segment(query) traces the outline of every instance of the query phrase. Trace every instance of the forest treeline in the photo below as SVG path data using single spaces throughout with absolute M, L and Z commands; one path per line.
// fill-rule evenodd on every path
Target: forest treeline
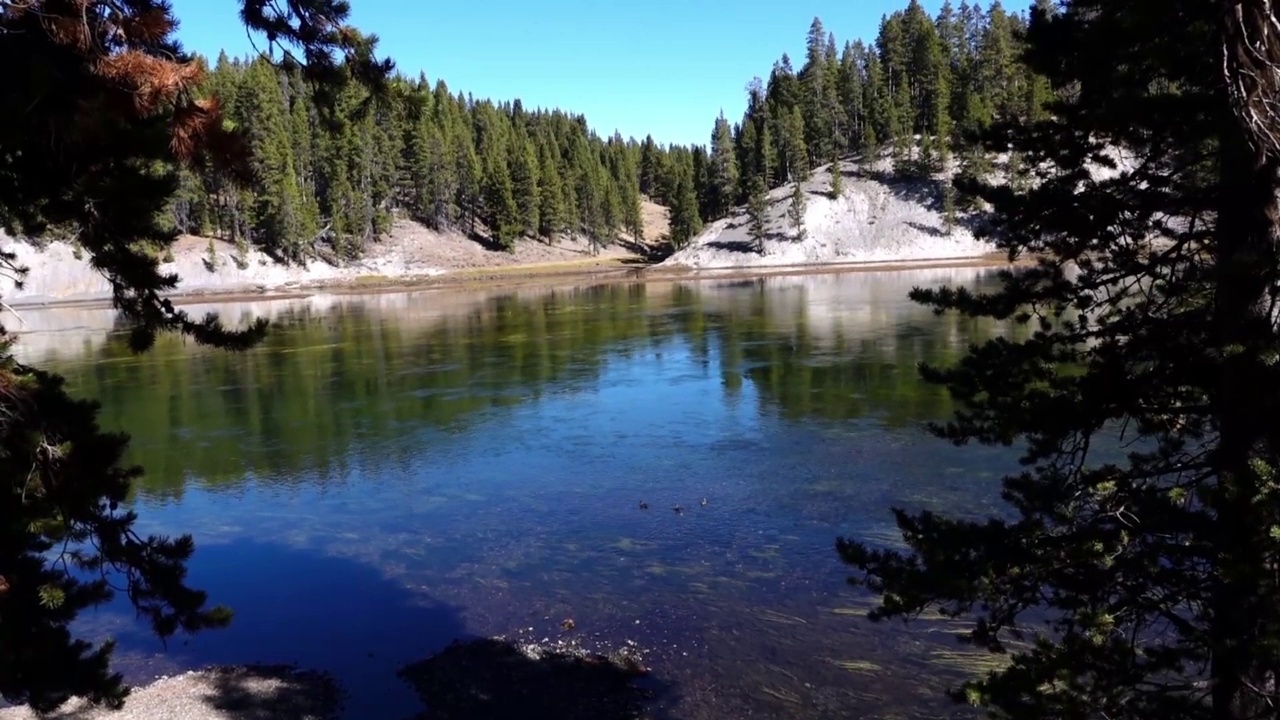
M 640 240 L 639 144 L 616 135 L 604 141 L 589 130 L 585 118 L 560 111 L 526 110 L 519 100 L 500 104 L 452 93 L 444 82 L 395 78 L 391 101 L 368 104 L 365 90 L 353 82 L 341 91 L 336 119 L 320 116 L 310 86 L 298 75 L 262 59 L 234 60 L 222 55 L 207 74 L 207 89 L 221 100 L 226 113 L 250 144 L 252 183 L 237 185 L 219 171 L 185 171 L 174 205 L 174 221 L 181 232 L 215 236 L 234 241 L 243 249 L 250 243 L 287 260 L 302 260 L 323 246 L 340 256 L 351 257 L 388 230 L 393 215 L 400 212 L 435 229 L 480 233 L 498 245 L 510 249 L 521 236 L 553 238 L 566 234 L 583 235 L 602 245 L 624 232 Z
M 679 248 L 700 231 L 704 222 L 724 217 L 735 206 L 759 199 L 766 190 L 807 177 L 810 169 L 846 155 L 887 150 L 920 166 L 932 167 L 953 154 L 978 162 L 982 156 L 967 139 L 998 119 L 1037 117 L 1049 94 L 1048 85 L 1019 62 L 1027 15 L 1007 12 L 998 1 L 987 7 L 946 3 L 934 18 L 915 0 L 906 8 L 883 18 L 875 43 L 852 41 L 841 45 L 816 17 L 809 29 L 805 62 L 797 71 L 786 54 L 776 62 L 767 78 L 749 83 L 747 110 L 733 125 L 721 114 L 714 122 L 709 145 L 684 146 L 595 134 L 584 117 L 560 110 L 526 109 L 520 101 L 495 102 L 452 91 L 443 80 L 395 78 L 392 101 L 367 105 L 365 91 L 355 82 L 340 91 L 336 119 L 319 114 L 310 86 L 297 74 L 260 58 L 239 60 L 220 55 L 206 74 L 206 91 L 219 97 L 229 122 L 242 131 L 252 151 L 251 182 L 236 184 L 218 170 L 184 170 L 171 210 L 177 231 L 235 241 L 241 263 L 251 245 L 290 262 L 319 256 L 354 257 L 388 230 L 395 215 L 408 216 L 434 229 L 467 232 L 508 250 L 521 238 L 585 237 L 594 249 L 627 238 L 644 241 L 640 199 L 645 196 L 670 209 L 669 243 Z
M 715 123 L 705 172 L 697 173 L 701 218 L 710 220 L 725 216 L 737 204 L 758 207 L 766 190 L 807 178 L 812 168 L 855 153 L 867 155 L 892 150 L 896 171 L 908 173 L 939 172 L 951 158 L 961 159 L 965 171 L 981 174 L 989 170 L 989 158 L 977 147 L 976 136 L 999 120 L 1035 120 L 1043 114 L 1052 92 L 1046 79 L 1032 72 L 1021 59 L 1029 12 L 1010 12 L 997 0 L 986 8 L 963 1 L 956 7 L 948 0 L 932 18 L 917 0 L 911 0 L 906 8 L 884 17 L 872 45 L 858 39 L 841 45 L 816 17 L 807 34 L 805 62 L 797 72 L 786 53 L 775 63 L 766 81 L 756 77 L 747 87 L 748 105 L 741 121 L 731 126 L 722 113 Z M 1040 11 L 1054 13 L 1052 0 L 1035 0 Z

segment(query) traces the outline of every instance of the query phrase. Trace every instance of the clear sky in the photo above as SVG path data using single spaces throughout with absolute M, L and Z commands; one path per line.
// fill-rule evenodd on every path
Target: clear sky
M 648 133 L 661 143 L 708 143 L 714 119 L 722 108 L 731 121 L 739 120 L 745 106 L 745 86 L 753 76 L 766 77 L 774 60 L 787 51 L 798 69 L 803 62 L 805 37 L 813 17 L 818 15 L 842 47 L 845 40 L 874 38 L 881 15 L 906 6 L 906 0 L 747 0 L 730 4 L 717 0 L 649 0 L 643 3 L 595 0 L 351 0 L 353 24 L 380 37 L 380 55 L 393 58 L 401 72 L 412 77 L 423 71 L 432 82 L 443 78 L 452 90 L 496 100 L 521 99 L 526 107 L 555 107 L 584 114 L 592 127 L 606 137 L 616 131 L 641 139 Z M 172 0 L 180 24 L 178 35 L 188 50 L 214 57 L 223 49 L 233 56 L 247 54 L 251 47 L 238 18 L 238 0 Z M 923 0 L 932 15 L 943 0 Z

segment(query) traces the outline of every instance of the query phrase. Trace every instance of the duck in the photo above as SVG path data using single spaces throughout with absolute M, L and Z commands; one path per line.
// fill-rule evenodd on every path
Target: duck
M 675 505 L 673 508 L 673 511 L 678 514 L 680 514 L 683 512 L 683 508 L 679 505 Z
M 707 498 L 706 499 L 705 497 L 700 500 L 700 506 L 705 507 L 709 504 Z
M 644 510 L 650 509 L 649 508 L 649 506 L 647 502 L 643 501 L 642 500 L 639 504 L 639 509 Z

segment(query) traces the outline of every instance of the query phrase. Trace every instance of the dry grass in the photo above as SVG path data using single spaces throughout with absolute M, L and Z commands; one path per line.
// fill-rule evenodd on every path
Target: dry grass
M 647 242 L 652 245 L 662 242 L 669 231 L 669 213 L 667 208 L 643 198 L 641 211 L 643 230 Z

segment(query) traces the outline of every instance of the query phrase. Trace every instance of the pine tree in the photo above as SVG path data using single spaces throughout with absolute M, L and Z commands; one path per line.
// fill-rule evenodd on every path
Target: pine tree
M 675 201 L 670 213 L 670 242 L 673 249 L 678 250 L 686 246 L 701 231 L 701 223 L 698 211 L 698 203 L 694 186 L 692 165 L 686 166 L 682 164 L 676 175 Z
M 842 107 L 846 120 L 845 131 L 839 136 L 839 149 L 844 152 L 850 152 L 862 149 L 867 121 L 864 94 L 863 68 L 861 62 L 863 51 L 859 45 L 846 44 L 840 62 L 837 83 L 838 100 Z
M 807 235 L 804 223 L 805 212 L 807 206 L 806 197 L 802 182 L 798 180 L 793 183 L 793 187 L 788 208 L 788 217 L 795 229 L 794 242 L 801 242 L 805 240 Z
M 255 242 L 289 260 L 300 261 L 306 257 L 305 245 L 312 239 L 304 233 L 309 229 L 295 169 L 288 119 L 288 111 L 275 69 L 266 60 L 258 60 L 250 64 L 237 100 L 237 121 L 244 129 L 251 154 L 255 184 L 251 221 Z
M 887 139 L 891 140 L 897 124 L 889 97 L 889 91 L 883 67 L 876 52 L 868 52 L 866 60 L 866 71 L 865 100 L 864 104 L 867 108 L 867 120 L 861 140 L 863 152 L 873 156 Z
M 474 235 L 481 201 L 481 178 L 482 172 L 470 131 L 466 127 L 455 126 L 451 134 L 454 140 L 454 157 L 457 164 L 458 189 L 456 203 L 460 209 L 463 222 L 468 232 Z
M 206 256 L 203 261 L 206 268 L 209 272 L 214 272 L 219 268 L 220 264 L 214 240 L 210 238 L 207 243 Z
M 769 202 L 766 190 L 763 181 L 756 175 L 751 179 L 747 206 L 749 223 L 748 228 L 748 233 L 758 254 L 765 255 L 765 244 L 768 234 L 768 224 Z
M 457 161 L 452 153 L 452 149 L 437 123 L 430 118 L 424 118 L 419 124 L 424 135 L 422 175 L 415 176 L 415 187 L 419 188 L 421 212 L 428 225 L 439 231 L 453 226 L 459 220 L 455 199 L 458 193 L 457 172 Z
M 708 173 L 708 207 L 704 216 L 710 219 L 718 219 L 724 217 L 733 206 L 738 184 L 739 170 L 730 128 L 722 111 L 716 121 L 714 130 L 712 134 Z
M 268 121 L 251 128 L 234 121 L 242 102 L 201 94 L 202 67 L 188 63 L 173 37 L 174 22 L 167 2 L 137 0 L 105 7 L 103 3 L 8 3 L 0 12 L 0 59 L 6 68 L 29 67 L 39 71 L 12 73 L 0 87 L 4 107 L 23 110 L 0 115 L 0 219 L 10 236 L 39 237 L 51 229 L 75 227 L 77 244 L 112 285 L 112 304 L 130 329 L 131 348 L 145 352 L 160 332 L 178 332 L 201 344 L 233 349 L 249 348 L 264 337 L 265 322 L 232 333 L 214 318 L 194 319 L 167 299 L 178 279 L 160 273 L 158 263 L 177 237 L 166 213 L 178 184 L 177 168 L 252 184 L 255 169 L 288 190 L 291 144 L 278 83 L 254 83 L 245 89 L 262 96 Z M 124 597 L 160 638 L 226 626 L 231 614 L 188 583 L 187 566 L 195 547 L 190 535 L 167 537 L 141 534 L 128 501 L 141 470 L 125 464 L 128 436 L 100 430 L 96 403 L 71 398 L 59 377 L 17 362 L 8 340 L 0 343 L 0 454 L 9 488 L 0 500 L 0 697 L 50 714 L 72 695 L 119 708 L 129 692 L 112 666 L 113 645 L 82 640 L 77 620 L 84 611 L 111 602 L 122 585 L 129 588 Z M 324 0 L 309 4 L 325 22 L 283 13 L 268 0 L 244 0 L 243 18 L 255 33 L 271 29 L 274 44 L 290 47 L 309 63 L 300 70 L 311 81 L 336 72 L 335 56 L 351 56 L 365 81 L 380 86 L 389 67 L 373 59 L 373 42 L 345 24 L 346 7 Z M 251 162 L 242 150 L 246 144 L 265 150 Z M 272 223 L 285 215 L 279 206 L 266 209 Z M 317 108 L 326 114 L 325 92 L 318 91 Z
M 783 146 L 785 150 L 787 177 L 793 181 L 808 179 L 810 172 L 809 158 L 807 148 L 804 142 L 805 124 L 803 113 L 799 107 L 795 107 L 788 113 L 784 129 Z
M 509 162 L 512 169 L 512 188 L 517 208 L 517 218 L 522 233 L 533 236 L 537 235 L 540 227 L 539 218 L 540 205 L 539 194 L 539 162 L 526 134 L 521 129 L 516 134 L 510 149 L 511 156 Z
M 610 163 L 611 181 L 616 190 L 621 226 L 637 244 L 644 241 L 643 215 L 639 187 L 638 152 L 633 143 L 625 143 L 619 134 L 610 142 Z
M 879 54 L 879 66 L 882 70 L 884 114 L 885 127 L 878 133 L 882 142 L 892 142 L 896 157 L 901 157 L 910 139 L 912 120 L 914 112 L 912 107 L 909 59 L 909 47 L 904 26 L 904 13 L 898 12 L 882 21 L 876 43 Z
M 756 120 L 748 113 L 744 118 L 735 144 L 736 148 L 739 168 L 738 176 L 737 199 L 744 200 L 750 195 L 752 184 L 758 179 L 762 180 L 760 142 L 756 128 Z
M 945 41 L 937 32 L 933 23 L 914 0 L 912 6 L 917 9 L 916 14 L 907 16 L 913 19 L 914 41 L 912 59 L 912 72 L 917 89 L 915 126 L 918 132 L 934 141 L 949 137 L 952 131 L 950 114 L 951 98 L 951 68 L 948 50 Z
M 1275 363 L 1280 343 L 1273 302 L 1280 284 L 1280 149 L 1271 136 L 1280 89 L 1274 75 L 1258 76 L 1252 59 L 1277 56 L 1270 14 L 1259 6 L 1224 14 L 1224 5 L 1183 0 L 1154 3 L 1072 0 L 1055 20 L 1036 13 L 1027 32 L 1032 68 L 1065 93 L 1049 119 L 994 129 L 984 138 L 987 147 L 1012 147 L 1037 168 L 1037 182 L 1022 189 L 976 183 L 970 188 L 994 207 L 992 237 L 1011 258 L 1035 257 L 1035 265 L 1002 274 L 1000 287 L 978 293 L 952 287 L 912 293 L 935 310 L 1007 323 L 1009 331 L 974 348 L 954 366 L 924 368 L 924 379 L 946 386 L 962 410 L 936 433 L 960 446 L 968 441 L 1023 447 L 1021 467 L 1001 483 L 1008 510 L 989 520 L 896 510 L 906 551 L 841 540 L 839 552 L 880 600 L 874 618 L 914 617 L 931 608 L 970 627 L 963 639 L 977 649 L 1010 656 L 990 673 L 965 683 L 953 696 L 1001 718 L 1258 718 L 1275 716 L 1274 668 L 1280 667 L 1280 505 L 1273 501 L 1280 484 L 1280 437 L 1273 428 L 1280 382 Z M 1107 173 L 1095 172 L 1118 147 L 1129 161 Z M 1007 113 L 1010 85 L 995 85 L 995 107 Z
M 833 113 L 832 94 L 834 90 L 828 83 L 830 76 L 827 63 L 827 47 L 828 35 L 820 19 L 815 17 L 810 27 L 807 42 L 806 63 L 801 71 L 799 79 L 803 94 L 801 105 L 804 122 L 804 141 L 808 158 L 823 158 L 830 154 L 836 128 Z
M 313 102 L 307 89 L 306 83 L 297 70 L 278 74 L 289 112 L 289 126 L 288 131 L 292 145 L 293 174 L 298 184 L 300 221 L 299 236 L 312 237 L 318 232 L 320 225 L 320 212 L 315 184 L 316 164 L 312 115 Z
M 639 181 L 641 193 L 653 199 L 658 189 L 657 184 L 659 173 L 659 151 L 651 135 L 647 135 L 641 146 L 641 153 L 639 170 L 640 174 Z
M 514 197 L 511 178 L 506 163 L 495 150 L 488 157 L 485 164 L 483 184 L 484 220 L 490 231 L 490 236 L 497 245 L 510 252 L 514 252 L 521 225 L 517 206 Z
M 539 156 L 540 176 L 542 184 L 539 200 L 539 234 L 551 241 L 566 228 L 566 211 L 564 205 L 564 188 L 560 172 L 548 142 L 543 142 L 540 146 Z

